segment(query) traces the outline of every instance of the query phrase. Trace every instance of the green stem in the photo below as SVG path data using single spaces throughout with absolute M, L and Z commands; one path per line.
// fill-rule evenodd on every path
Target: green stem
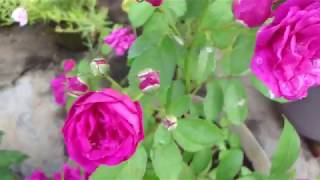
M 118 90 L 122 90 L 122 87 L 111 77 L 107 74 L 105 76 L 108 81 L 112 83 L 111 84 L 114 88 Z
M 140 92 L 134 99 L 135 101 L 139 101 L 144 95 L 144 93 Z

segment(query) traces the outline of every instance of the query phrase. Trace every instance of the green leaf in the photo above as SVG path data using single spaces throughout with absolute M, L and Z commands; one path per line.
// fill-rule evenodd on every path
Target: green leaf
M 170 29 L 169 26 L 169 21 L 166 16 L 165 13 L 157 12 L 155 12 L 152 16 L 147 22 L 144 27 L 143 33 L 147 33 L 152 35 L 152 38 L 154 38 L 158 39 L 156 38 L 161 37 L 168 33 Z M 157 34 L 157 36 L 155 37 L 154 34 Z
M 117 166 L 112 167 L 100 166 L 94 173 L 90 178 L 92 180 L 102 180 L 100 179 L 107 180 L 113 180 L 134 179 L 138 179 L 136 180 L 142 179 L 145 173 L 147 161 L 147 155 L 145 149 L 141 145 L 137 150 L 133 157 L 131 157 L 128 161 Z
M 254 32 L 248 31 L 250 32 L 243 33 L 238 36 L 236 41 L 233 47 L 233 50 L 230 57 L 231 59 L 231 72 L 233 75 L 237 75 L 242 74 L 248 71 L 249 71 L 250 64 L 254 49 L 255 43 L 255 38 L 256 32 Z
M 203 149 L 203 150 L 196 153 L 195 154 L 192 161 L 190 165 L 194 172 L 198 175 L 200 174 L 207 169 L 207 167 L 211 164 L 212 158 L 212 152 L 211 148 L 205 148 L 207 149 Z
M 172 140 L 170 132 L 161 125 L 159 125 L 154 135 L 154 146 L 163 145 L 168 144 L 172 142 Z
M 0 144 L 1 144 L 3 136 L 4 136 L 4 132 L 0 130 Z
M 88 74 L 91 74 L 90 62 L 89 64 L 88 60 L 84 60 L 86 59 L 82 60 L 81 60 L 78 65 L 77 68 L 78 74 L 81 79 L 81 76 L 88 76 Z
M 206 0 L 196 0 L 198 1 L 192 0 L 186 0 L 187 4 L 187 12 L 185 16 L 187 18 L 193 19 L 194 18 L 198 18 L 204 11 L 208 6 L 208 2 L 210 1 Z
M 183 167 L 183 162 L 182 158 L 181 153 L 175 143 L 171 143 L 166 145 L 155 147 L 151 153 L 151 155 L 152 163 L 155 171 L 160 180 L 174 180 L 178 179 L 180 173 Z
M 232 1 L 230 0 L 216 0 L 208 6 L 208 11 L 205 15 L 203 19 L 202 26 L 205 28 L 214 29 L 218 29 L 222 27 L 228 26 L 229 24 L 233 22 L 233 14 L 231 9 L 232 7 Z
M 190 105 L 189 105 L 191 101 L 189 96 L 188 95 L 184 95 L 186 96 L 183 96 L 178 99 L 175 100 L 177 101 L 172 101 L 170 105 L 168 110 L 169 114 L 174 115 L 177 117 L 179 117 L 185 113 L 189 110 Z
M 108 55 L 111 51 L 111 48 L 107 45 L 102 45 L 101 49 L 101 53 L 104 55 Z
M 215 120 L 220 112 L 222 111 L 223 107 L 224 100 L 223 99 L 223 93 L 222 89 L 217 81 L 214 81 L 207 84 L 207 93 L 203 103 L 204 105 L 204 112 L 208 120 Z
M 223 135 L 221 130 L 216 126 L 212 123 L 208 121 L 197 119 L 184 119 L 180 120 L 177 128 L 173 133 L 175 139 L 182 148 L 187 151 L 194 152 L 198 151 L 207 147 L 210 147 L 219 143 L 224 140 L 223 139 Z
M 243 153 L 241 150 L 237 149 L 233 149 L 228 151 L 227 151 L 223 158 L 221 160 L 217 168 L 216 174 L 217 178 L 218 179 L 229 180 L 229 179 L 231 180 L 237 175 L 241 168 L 243 163 L 243 157 L 244 159 Z
M 73 96 L 68 96 L 67 98 L 67 102 L 65 107 L 68 112 L 71 107 L 72 107 L 73 103 L 77 98 Z
M 213 74 L 215 67 L 214 50 L 213 48 L 208 46 L 209 47 L 202 48 L 200 51 L 200 55 L 199 53 L 197 68 L 195 76 L 195 79 L 198 85 L 200 85 L 206 80 L 207 80 L 210 75 Z
M 156 174 L 155 175 L 154 169 L 151 168 L 147 168 L 145 175 L 144 174 L 143 180 L 159 180 L 159 179 Z M 147 166 L 149 167 L 149 165 Z
M 9 169 L 5 168 L 0 168 L 0 174 L 1 180 L 14 180 L 16 179 L 14 175 Z
M 248 112 L 248 106 L 246 94 L 245 90 L 241 82 L 234 80 L 228 82 L 228 85 L 225 92 L 224 97 L 225 110 L 227 114 L 228 120 L 235 124 L 239 124 L 246 120 Z
M 118 175 L 117 179 L 121 180 L 126 179 L 138 179 L 136 180 L 142 179 L 145 173 L 147 162 L 147 158 L 148 160 L 147 154 L 143 146 L 139 146 L 141 147 L 137 149 L 137 151 L 133 157 L 128 161 L 126 166 L 123 168 L 122 172 Z
M 120 175 L 121 171 L 126 164 L 127 163 L 122 163 L 122 164 L 115 166 L 111 167 L 103 166 L 98 167 L 95 171 L 90 177 L 91 180 L 116 180 L 119 173 Z
M 274 175 L 281 174 L 288 171 L 293 165 L 297 159 L 299 155 L 300 151 L 300 140 L 299 136 L 292 125 L 290 124 L 288 120 L 285 120 L 284 128 L 279 140 L 276 151 L 275 152 L 272 157 L 272 161 L 271 174 Z
M 215 29 L 211 31 L 211 38 L 213 42 L 214 46 L 219 48 L 224 49 L 230 46 L 234 41 L 239 33 L 240 28 L 238 28 L 238 27 L 234 25 L 227 28 Z
M 255 77 L 257 76 L 251 75 L 250 78 L 251 82 L 256 89 L 266 97 L 274 101 L 281 103 L 286 103 L 289 102 L 285 99 L 281 98 L 276 98 L 272 97 L 272 96 L 269 89 L 259 80 Z
M 178 179 L 181 180 L 195 180 L 197 179 L 196 176 L 193 171 L 192 168 L 191 168 L 186 164 L 184 162 L 183 167 L 183 168 L 180 174 Z
M 141 55 L 146 51 L 149 49 L 154 48 L 155 48 L 156 44 L 158 41 L 158 39 L 154 37 L 155 36 L 151 34 L 153 33 L 145 33 L 137 38 L 134 43 L 129 50 L 128 54 L 128 58 L 131 59 L 135 58 Z
M 170 100 L 169 103 L 176 100 L 178 98 L 180 98 L 184 96 L 185 94 L 186 96 L 186 88 L 183 81 L 181 80 L 174 80 L 170 88 L 170 92 L 169 96 Z
M 186 0 L 166 0 L 165 3 L 167 2 L 168 3 L 171 10 L 179 17 L 183 16 L 186 13 L 187 9 L 187 5 Z
M 147 21 L 152 15 L 155 9 L 150 3 L 144 2 L 140 2 L 138 3 L 132 3 L 132 4 L 129 10 L 129 14 L 128 14 L 130 22 L 131 22 L 132 26 L 136 28 L 141 26 L 145 24 Z
M 10 166 L 14 164 L 19 164 L 21 163 L 28 158 L 28 156 L 18 151 L 4 150 L 0 150 L 0 168 L 5 168 Z

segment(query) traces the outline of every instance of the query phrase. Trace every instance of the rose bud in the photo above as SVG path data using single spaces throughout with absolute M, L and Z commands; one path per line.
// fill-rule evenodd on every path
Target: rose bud
M 90 67 L 91 65 L 91 70 L 94 76 L 104 76 L 109 70 L 109 65 L 105 59 L 101 58 L 96 58 L 98 59 L 95 59 L 91 62 Z
M 167 129 L 170 131 L 176 129 L 177 125 L 177 118 L 175 116 L 169 115 L 168 116 L 167 115 L 163 121 L 162 120 L 162 125 Z
M 160 75 L 158 71 L 155 71 L 151 69 L 146 69 L 138 74 L 138 79 L 139 77 L 140 83 L 139 88 L 144 92 L 150 92 L 155 90 L 159 88 L 160 86 Z
M 101 165 L 112 166 L 118 165 L 132 157 L 136 151 L 139 143 L 144 139 L 143 118 L 143 113 L 139 102 L 133 100 L 128 96 L 119 92 L 109 88 L 101 91 L 88 92 L 80 97 L 73 103 L 71 108 L 69 111 L 62 131 L 68 154 L 71 159 L 76 162 L 88 173 L 92 173 L 95 169 Z
M 165 0 L 145 0 L 148 2 L 151 4 L 153 5 L 151 6 L 160 6 L 163 2 Z
M 64 61 L 63 64 L 64 73 L 66 73 L 70 72 L 76 67 L 76 63 L 74 59 L 68 59 Z
M 78 77 L 74 76 L 72 77 L 67 77 L 66 89 L 69 94 L 78 97 L 76 96 L 81 96 L 83 94 L 88 91 L 88 86 Z
M 269 18 L 271 14 L 272 4 L 273 0 L 234 0 L 233 3 L 233 13 L 236 19 L 243 24 L 251 28 L 256 27 L 261 25 Z

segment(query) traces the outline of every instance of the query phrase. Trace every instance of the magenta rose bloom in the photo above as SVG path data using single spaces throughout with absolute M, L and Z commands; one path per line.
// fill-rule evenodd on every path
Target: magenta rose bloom
M 45 174 L 43 171 L 39 170 L 35 170 L 30 176 L 25 178 L 24 180 L 47 180 L 49 179 Z
M 53 174 L 53 180 L 89 180 L 89 176 L 87 174 L 83 175 L 82 174 L 80 168 L 75 168 L 71 167 L 67 164 L 64 164 L 62 172 L 58 172 Z
M 273 0 L 234 0 L 233 3 L 233 13 L 236 19 L 243 24 L 244 24 L 249 27 L 255 27 L 259 26 L 265 22 L 270 16 L 271 14 L 272 4 Z
M 126 52 L 132 45 L 136 39 L 136 36 L 133 31 L 129 28 L 118 28 L 114 30 L 107 36 L 106 36 L 104 40 L 105 44 L 107 44 L 112 48 L 113 48 L 117 56 L 123 56 Z
M 258 32 L 255 53 L 252 62 L 252 70 L 260 80 L 262 80 L 271 91 L 272 94 L 276 97 L 282 97 L 292 101 L 306 97 L 310 87 L 319 85 L 320 81 L 320 1 L 316 0 L 288 0 L 276 9 L 273 22 L 271 24 L 264 27 Z
M 72 106 L 68 114 L 63 130 L 64 139 L 70 158 L 72 159 L 82 166 L 86 171 L 90 173 L 93 171 L 100 165 L 114 166 L 130 158 L 136 150 L 138 143 L 144 138 L 143 121 L 143 114 L 139 102 L 133 102 L 128 96 L 116 91 L 112 89 L 105 89 L 98 92 L 89 92 L 78 98 Z

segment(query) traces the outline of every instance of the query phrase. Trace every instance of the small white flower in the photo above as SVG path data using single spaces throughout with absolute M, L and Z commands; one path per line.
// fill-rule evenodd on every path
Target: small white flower
M 13 11 L 11 16 L 14 21 L 19 23 L 20 26 L 25 26 L 28 22 L 28 14 L 25 8 L 21 7 L 16 8 L 14 11 Z

